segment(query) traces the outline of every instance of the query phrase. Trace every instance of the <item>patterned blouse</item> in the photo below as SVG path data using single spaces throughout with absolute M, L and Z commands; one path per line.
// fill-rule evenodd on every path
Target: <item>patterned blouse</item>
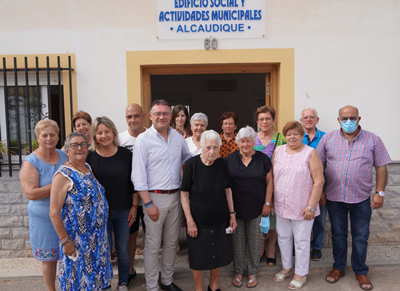
M 104 188 L 92 174 L 91 167 L 87 164 L 86 165 L 90 173 L 86 175 L 82 173 L 65 166 L 60 167 L 59 172 L 71 181 L 71 187 L 66 196 L 64 204 L 61 211 L 61 215 L 65 229 L 69 237 L 74 244 L 77 250 L 78 258 L 74 263 L 67 255 L 63 255 L 63 246 L 61 245 L 60 252 L 59 275 L 59 282 L 60 290 L 100 290 L 110 286 L 113 275 L 107 236 L 108 204 L 104 194 Z
M 255 146 L 254 147 L 255 150 L 263 152 L 265 154 L 271 159 L 271 158 L 276 147 L 286 144 L 286 142 L 285 137 L 281 134 L 277 132 L 275 132 L 275 133 L 269 144 L 266 146 L 264 146 L 258 136 L 258 134 L 256 134 Z
M 225 159 L 230 153 L 234 152 L 239 149 L 237 144 L 235 140 L 236 138 L 237 133 L 234 133 L 234 135 L 230 141 L 228 141 L 224 138 L 223 131 L 220 135 L 222 142 L 222 144 L 220 148 L 220 156 Z

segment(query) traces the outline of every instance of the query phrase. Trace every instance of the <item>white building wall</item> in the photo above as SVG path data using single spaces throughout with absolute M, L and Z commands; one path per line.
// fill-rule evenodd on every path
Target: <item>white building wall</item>
M 330 131 L 338 128 L 337 112 L 340 107 L 349 104 L 357 106 L 362 117 L 361 124 L 364 129 L 374 132 L 382 138 L 393 160 L 400 160 L 400 136 L 392 133 L 398 132 L 400 100 L 400 2 L 396 0 L 290 0 L 266 0 L 266 37 L 258 39 L 219 39 L 218 49 L 289 48 L 295 48 L 295 118 L 299 120 L 301 109 L 311 106 L 317 108 L 320 116 L 320 130 Z M 121 131 L 125 128 L 124 114 L 127 103 L 126 66 L 126 51 L 161 50 L 203 50 L 203 40 L 157 40 L 157 0 L 56 0 L 52 1 L 38 0 L 25 1 L 1 0 L 0 7 L 2 14 L 0 21 L 0 55 L 75 53 L 76 57 L 78 108 L 89 112 L 93 116 L 108 115 Z

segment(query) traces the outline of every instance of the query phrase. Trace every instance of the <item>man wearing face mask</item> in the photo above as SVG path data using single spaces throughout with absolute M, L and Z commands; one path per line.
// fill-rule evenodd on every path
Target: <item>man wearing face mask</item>
M 352 244 L 351 265 L 362 290 L 371 290 L 373 286 L 367 276 L 369 269 L 366 263 L 369 229 L 372 211 L 383 206 L 387 176 L 386 165 L 392 161 L 381 139 L 373 133 L 363 130 L 359 124 L 361 119 L 357 108 L 349 105 L 340 109 L 338 121 L 342 128 L 324 135 L 317 148 L 317 152 L 326 168 L 325 174 L 326 182 L 326 205 L 331 222 L 333 253 L 334 260 L 333 269 L 325 278 L 328 283 L 336 283 L 345 273 L 347 253 L 348 216 L 350 213 Z M 371 192 L 373 187 L 372 178 L 372 167 L 376 168 L 376 180 L 375 193 L 371 199 Z

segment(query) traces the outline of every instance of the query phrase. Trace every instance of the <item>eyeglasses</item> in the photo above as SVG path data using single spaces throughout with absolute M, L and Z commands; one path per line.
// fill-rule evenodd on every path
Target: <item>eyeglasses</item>
M 160 116 L 167 117 L 171 115 L 171 112 L 153 112 L 155 113 L 150 113 L 153 115 L 157 117 L 162 117 Z
M 261 122 L 267 121 L 268 122 L 272 121 L 272 118 L 259 118 L 258 120 Z
M 349 117 L 341 117 L 340 120 L 344 122 L 347 122 L 349 120 L 353 121 L 357 121 L 358 117 L 356 116 L 353 116 Z
M 81 149 L 85 149 L 88 148 L 89 144 L 86 142 L 84 142 L 79 144 L 77 143 L 73 143 L 69 145 L 70 148 L 75 150 L 76 148 L 77 150 L 80 145 Z
M 309 120 L 307 119 L 313 120 L 318 117 L 315 116 L 308 116 L 301 118 L 304 120 Z

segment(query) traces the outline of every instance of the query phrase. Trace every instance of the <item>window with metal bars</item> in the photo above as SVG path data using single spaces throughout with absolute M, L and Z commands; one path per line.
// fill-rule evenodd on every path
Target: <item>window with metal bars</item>
M 50 62 L 50 56 L 45 57 L 45 66 L 39 66 L 39 58 L 36 57 L 33 64 L 28 64 L 28 57 L 20 58 L 14 57 L 10 64 L 10 58 L 3 57 L 2 64 L 0 84 L 0 178 L 3 171 L 8 169 L 9 175 L 12 176 L 12 170 L 18 170 L 25 156 L 34 150 L 37 145 L 36 137 L 34 131 L 35 126 L 38 121 L 48 118 L 55 120 L 58 124 L 60 128 L 60 140 L 57 147 L 60 148 L 64 141 L 66 131 L 64 102 L 69 99 L 70 115 L 72 116 L 73 101 L 71 76 L 72 70 L 70 56 L 62 56 L 69 58 L 62 63 L 69 65 L 61 67 L 61 57 L 57 55 L 56 62 Z M 64 98 L 65 85 L 69 86 L 69 98 Z

